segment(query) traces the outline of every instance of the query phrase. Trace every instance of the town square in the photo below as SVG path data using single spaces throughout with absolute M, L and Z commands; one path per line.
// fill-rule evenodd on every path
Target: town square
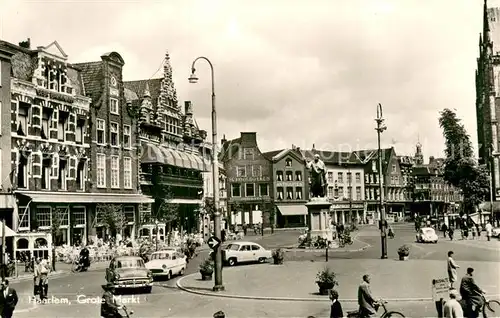
M 0 2 L 0 317 L 8 317 L 383 317 L 500 317 L 500 126 L 500 0 L 450 0 L 270 1 L 189 0 L 185 1 L 7 1 Z

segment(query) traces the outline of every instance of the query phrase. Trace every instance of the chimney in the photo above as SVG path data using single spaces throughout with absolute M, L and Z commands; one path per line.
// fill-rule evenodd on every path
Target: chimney
M 185 101 L 185 115 L 193 115 L 193 112 L 192 105 L 191 101 Z
M 28 38 L 27 41 L 25 41 L 19 42 L 19 46 L 27 49 L 30 49 L 30 38 Z
M 227 141 L 226 136 L 225 138 L 225 134 L 224 134 L 222 139 L 221 140 L 221 145 L 223 146 Z

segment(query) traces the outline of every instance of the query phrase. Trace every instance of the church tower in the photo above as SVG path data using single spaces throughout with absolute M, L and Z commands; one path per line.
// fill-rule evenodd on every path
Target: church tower
M 422 150 L 422 144 L 419 142 L 417 142 L 416 147 L 416 152 L 414 156 L 414 162 L 416 166 L 420 166 L 424 164 L 424 158 Z

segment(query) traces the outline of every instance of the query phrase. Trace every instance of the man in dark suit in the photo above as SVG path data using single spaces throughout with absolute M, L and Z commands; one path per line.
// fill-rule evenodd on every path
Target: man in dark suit
M 15 289 L 9 286 L 9 282 L 6 278 L 2 282 L 2 287 L 0 296 L 0 300 L 1 318 L 11 318 L 18 302 L 18 297 L 17 293 Z

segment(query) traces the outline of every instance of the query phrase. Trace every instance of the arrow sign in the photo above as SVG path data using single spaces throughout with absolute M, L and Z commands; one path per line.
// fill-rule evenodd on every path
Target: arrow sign
M 216 250 L 221 243 L 221 240 L 218 238 L 214 236 L 213 236 L 209 238 L 207 243 L 212 250 Z

